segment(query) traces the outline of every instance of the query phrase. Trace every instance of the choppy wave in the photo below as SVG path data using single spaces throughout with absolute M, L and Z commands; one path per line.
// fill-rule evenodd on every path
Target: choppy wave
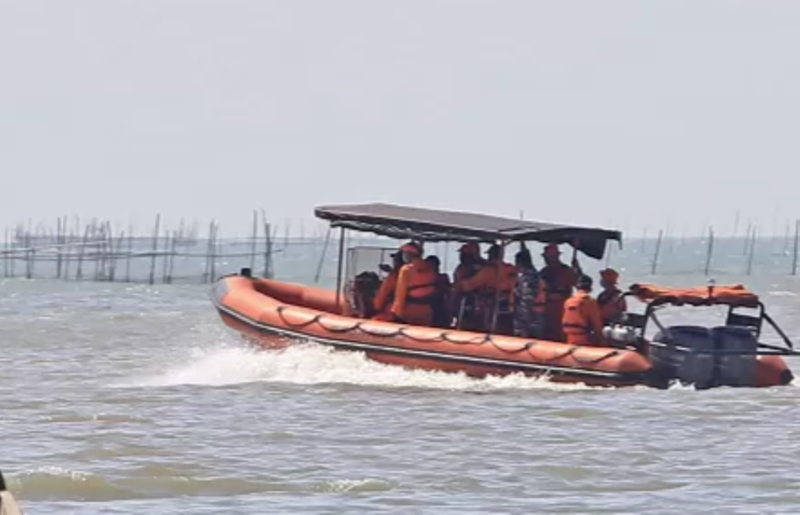
M 533 378 L 518 374 L 503 376 L 492 376 L 482 379 L 471 378 L 466 375 L 434 371 L 414 370 L 378 363 L 367 358 L 363 353 L 336 351 L 331 348 L 311 343 L 303 343 L 278 351 L 266 351 L 251 348 L 241 344 L 219 344 L 215 346 L 194 348 L 187 357 L 179 358 L 179 363 L 167 363 L 165 369 L 144 377 L 135 378 L 115 386 L 132 387 L 158 387 L 180 385 L 227 385 L 252 382 L 273 382 L 309 385 L 314 384 L 346 384 L 381 387 L 405 387 L 476 391 L 514 389 L 586 390 L 595 389 L 581 384 L 565 384 L 552 382 L 545 377 Z
M 391 482 L 374 478 L 333 479 L 322 481 L 287 481 L 266 477 L 221 477 L 203 478 L 184 475 L 167 467 L 160 471 L 151 467 L 144 473 L 134 471 L 126 475 L 103 475 L 54 467 L 46 467 L 7 475 L 8 487 L 26 501 L 72 501 L 95 502 L 192 496 L 242 495 L 265 493 L 319 493 L 372 492 L 391 490 L 395 485 Z

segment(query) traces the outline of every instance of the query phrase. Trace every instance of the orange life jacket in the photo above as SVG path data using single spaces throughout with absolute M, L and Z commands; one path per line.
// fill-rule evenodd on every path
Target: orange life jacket
M 568 336 L 583 336 L 588 337 L 593 331 L 592 322 L 586 315 L 587 308 L 585 305 L 593 300 L 587 292 L 579 291 L 564 302 L 564 310 L 562 318 L 562 328 L 564 333 Z
M 577 280 L 577 274 L 572 268 L 562 263 L 545 266 L 540 272 L 540 277 L 544 280 L 547 285 L 548 295 L 549 300 L 558 302 L 563 301 L 570 297 Z
M 404 266 L 410 267 L 410 274 L 408 278 L 406 302 L 416 304 L 429 304 L 434 301 L 438 290 L 439 279 L 433 268 L 423 261 L 419 260 Z
M 498 274 L 498 262 L 488 262 L 480 272 L 487 278 L 478 289 L 479 295 L 490 303 L 494 302 L 495 295 L 497 295 L 501 310 L 505 311 L 513 308 L 513 292 L 516 285 L 517 277 L 517 270 L 515 266 L 504 262 L 500 263 L 500 269 Z
M 462 281 L 471 277 L 477 274 L 481 269 L 483 265 L 480 263 L 472 263 L 468 264 L 459 264 L 456 268 L 453 274 L 453 278 L 454 282 Z

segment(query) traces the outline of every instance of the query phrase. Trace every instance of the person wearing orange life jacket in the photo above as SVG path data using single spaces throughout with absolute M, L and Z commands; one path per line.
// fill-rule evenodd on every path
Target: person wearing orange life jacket
M 618 272 L 610 268 L 600 271 L 600 284 L 603 289 L 597 297 L 597 301 L 600 308 L 602 318 L 605 325 L 616 323 L 621 321 L 623 315 L 627 309 L 626 299 L 622 296 L 622 292 L 617 286 L 619 276 Z
M 539 272 L 540 276 L 545 282 L 547 290 L 547 297 L 545 311 L 545 339 L 557 341 L 563 341 L 565 336 L 562 330 L 561 323 L 565 301 L 571 296 L 578 279 L 578 274 L 575 269 L 561 262 L 560 257 L 561 252 L 556 244 L 551 243 L 546 246 L 542 255 L 546 264 Z
M 434 271 L 436 278 L 436 289 L 435 298 L 433 302 L 433 319 L 432 326 L 441 328 L 450 327 L 452 321 L 452 317 L 450 309 L 449 297 L 451 286 L 450 278 L 447 274 L 440 271 L 441 264 L 439 258 L 434 255 L 429 255 L 424 259 Z
M 542 338 L 544 326 L 544 313 L 546 302 L 546 286 L 535 267 L 528 249 L 524 248 L 515 255 L 515 264 L 517 268 L 517 279 L 514 294 L 514 336 L 526 338 Z
M 454 292 L 450 297 L 450 311 L 457 319 L 458 327 L 465 330 L 478 330 L 481 325 L 478 310 L 476 292 Z M 453 284 L 472 277 L 478 273 L 486 262 L 480 255 L 480 248 L 477 242 L 470 242 L 461 246 L 459 250 L 459 262 L 453 274 Z
M 384 317 L 389 316 L 391 306 L 393 302 L 394 298 L 398 275 L 400 270 L 404 264 L 402 252 L 400 250 L 390 255 L 393 261 L 392 267 L 383 281 L 374 300 L 374 311 L 379 314 L 383 314 Z
M 592 284 L 592 278 L 582 275 L 578 280 L 576 293 L 565 302 L 562 320 L 562 329 L 566 337 L 566 343 L 577 345 L 590 345 L 601 346 L 605 344 L 603 333 L 603 323 L 597 301 L 591 296 Z
M 422 250 L 420 245 L 410 242 L 401 247 L 405 264 L 399 271 L 395 293 L 395 297 L 390 311 L 394 321 L 416 325 L 431 326 L 433 319 L 433 304 L 436 299 L 436 289 L 437 275 L 433 268 L 422 259 Z
M 485 331 L 492 331 L 492 323 L 496 312 L 496 325 L 493 331 L 499 334 L 511 334 L 513 327 L 513 291 L 516 283 L 517 275 L 516 267 L 503 261 L 503 248 L 499 245 L 492 245 L 487 252 L 488 260 L 478 273 L 455 284 L 455 291 L 459 293 L 474 291 L 478 293 L 478 309 L 481 322 L 481 329 Z

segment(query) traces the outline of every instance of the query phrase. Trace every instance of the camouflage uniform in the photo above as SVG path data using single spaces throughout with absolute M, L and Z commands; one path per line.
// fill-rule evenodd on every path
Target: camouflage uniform
M 541 338 L 542 332 L 544 322 L 541 314 L 534 311 L 535 305 L 535 300 L 539 293 L 540 284 L 538 271 L 534 268 L 523 268 L 518 271 L 516 284 L 514 292 L 514 335 L 519 337 L 532 338 Z

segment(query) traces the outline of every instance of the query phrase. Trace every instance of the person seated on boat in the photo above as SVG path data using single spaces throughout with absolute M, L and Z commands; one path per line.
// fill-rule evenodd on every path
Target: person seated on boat
M 453 292 L 450 296 L 450 312 L 454 314 L 459 328 L 465 330 L 476 330 L 480 329 L 481 324 L 477 306 L 477 292 Z M 469 242 L 459 247 L 459 262 L 453 274 L 453 284 L 476 275 L 486 262 L 480 255 L 480 248 L 477 242 Z
M 592 280 L 589 276 L 583 275 L 578 278 L 577 285 L 577 290 L 564 304 L 564 310 L 562 320 L 562 329 L 566 337 L 566 343 L 577 345 L 590 345 L 601 346 L 605 344 L 603 333 L 603 323 L 598 302 L 591 296 Z
M 441 273 L 441 263 L 439 258 L 435 255 L 428 255 L 425 259 L 436 275 L 436 289 L 435 298 L 433 304 L 433 320 L 432 325 L 435 327 L 450 327 L 452 322 L 449 300 L 451 285 L 449 277 L 446 273 Z
M 374 299 L 373 308 L 373 313 L 382 314 L 389 317 L 391 306 L 394 300 L 394 296 L 398 277 L 400 269 L 404 264 L 402 251 L 398 251 L 390 255 L 392 261 L 392 265 L 386 277 L 381 284 L 377 294 Z
M 515 255 L 515 264 L 517 268 L 517 278 L 514 293 L 514 336 L 529 338 L 541 338 L 543 333 L 544 317 L 544 312 L 546 301 L 546 286 L 535 267 L 529 250 L 524 248 Z
M 545 281 L 547 292 L 547 297 L 545 309 L 545 331 L 544 338 L 555 341 L 563 341 L 565 336 L 562 330 L 561 320 L 562 320 L 565 301 L 571 296 L 579 276 L 573 268 L 561 262 L 560 257 L 561 253 L 557 244 L 550 243 L 546 246 L 542 255 L 546 265 L 540 271 L 540 277 Z
M 348 314 L 362 318 L 370 318 L 376 313 L 374 309 L 375 297 L 380 288 L 382 283 L 378 274 L 372 271 L 364 271 L 355 276 L 348 298 L 348 306 L 350 310 Z
M 600 285 L 603 289 L 597 297 L 597 301 L 600 309 L 604 325 L 608 325 L 620 322 L 624 313 L 627 309 L 626 301 L 617 285 L 618 283 L 619 275 L 617 271 L 611 268 L 607 268 L 599 272 L 600 278 Z
M 487 332 L 493 332 L 499 334 L 511 334 L 513 330 L 513 291 L 516 283 L 517 275 L 516 267 L 503 261 L 503 247 L 495 244 L 491 246 L 487 252 L 488 260 L 478 273 L 471 277 L 455 283 L 454 289 L 457 293 L 468 292 L 476 292 L 478 296 L 477 305 L 481 324 L 480 329 Z
M 394 297 L 389 313 L 382 313 L 373 318 L 381 320 L 387 320 L 414 325 L 431 326 L 433 318 L 433 303 L 435 299 L 436 287 L 436 275 L 432 267 L 422 259 L 422 249 L 419 244 L 412 242 L 402 245 L 401 250 L 405 264 L 401 267 L 398 274 Z

